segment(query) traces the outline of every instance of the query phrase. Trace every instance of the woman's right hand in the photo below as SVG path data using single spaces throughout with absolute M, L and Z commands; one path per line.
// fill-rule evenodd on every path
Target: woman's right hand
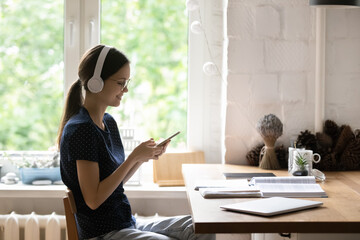
M 164 147 L 156 147 L 156 142 L 152 138 L 147 141 L 143 142 L 135 148 L 129 157 L 131 156 L 132 157 L 137 161 L 142 162 L 146 162 L 151 159 L 157 160 L 158 159 L 158 155 L 161 155 L 163 148 Z

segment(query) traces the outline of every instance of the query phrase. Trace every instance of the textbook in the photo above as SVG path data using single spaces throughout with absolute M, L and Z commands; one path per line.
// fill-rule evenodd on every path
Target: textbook
M 252 186 L 256 186 L 260 191 L 264 197 L 300 197 L 307 198 L 305 197 L 323 198 L 327 197 L 326 192 L 322 189 L 320 185 L 316 183 L 316 180 L 314 176 L 298 176 L 296 177 L 255 177 L 251 179 L 250 184 Z

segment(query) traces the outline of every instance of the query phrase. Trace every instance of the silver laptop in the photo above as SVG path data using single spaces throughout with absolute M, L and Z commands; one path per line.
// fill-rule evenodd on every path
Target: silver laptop
M 275 197 L 267 198 L 258 200 L 254 200 L 232 204 L 224 205 L 220 207 L 226 210 L 246 213 L 264 216 L 271 216 L 290 212 L 317 207 L 323 204 L 322 202 L 309 200 L 297 199 L 293 198 Z

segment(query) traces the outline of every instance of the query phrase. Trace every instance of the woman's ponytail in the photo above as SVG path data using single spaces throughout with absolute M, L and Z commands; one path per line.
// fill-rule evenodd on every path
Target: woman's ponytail
M 78 113 L 83 104 L 82 88 L 82 84 L 80 79 L 77 80 L 77 81 L 73 83 L 68 92 L 65 104 L 64 110 L 60 124 L 57 138 L 57 142 L 58 150 L 60 147 L 60 142 L 64 127 L 70 118 L 74 115 Z

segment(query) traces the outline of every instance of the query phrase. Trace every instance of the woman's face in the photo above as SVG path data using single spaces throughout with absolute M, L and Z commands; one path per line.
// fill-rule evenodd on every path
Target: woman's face
M 127 63 L 114 74 L 104 81 L 104 85 L 103 89 L 99 94 L 99 100 L 104 102 L 107 106 L 111 106 L 115 107 L 119 106 L 124 93 L 128 92 L 128 90 L 127 85 L 124 89 L 124 87 L 127 83 L 128 80 L 129 82 L 130 72 L 130 65 Z

